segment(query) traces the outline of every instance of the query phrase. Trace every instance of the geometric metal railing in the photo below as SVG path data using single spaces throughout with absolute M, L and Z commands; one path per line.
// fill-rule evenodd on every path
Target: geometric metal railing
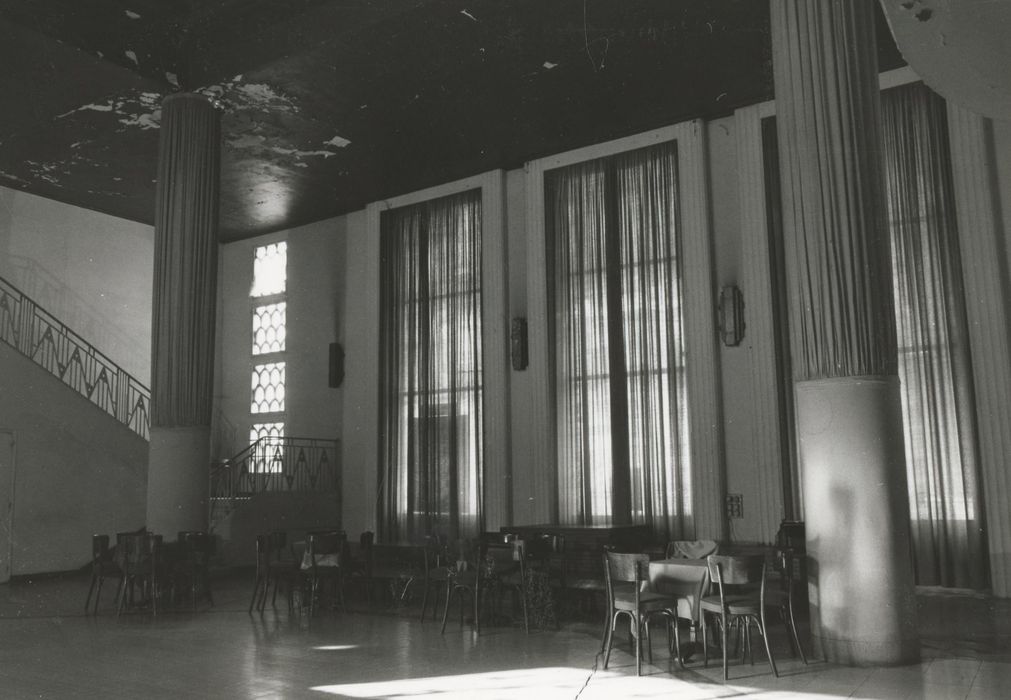
M 232 457 L 212 467 L 210 473 L 209 496 L 209 521 L 212 526 L 222 517 L 255 495 L 268 492 L 337 492 L 337 503 L 341 502 L 341 477 L 339 440 L 329 439 L 285 437 L 262 437 Z
M 0 276 L 0 339 L 45 369 L 145 439 L 149 439 L 149 418 L 150 390 L 76 333 L 39 306 L 29 297 Z

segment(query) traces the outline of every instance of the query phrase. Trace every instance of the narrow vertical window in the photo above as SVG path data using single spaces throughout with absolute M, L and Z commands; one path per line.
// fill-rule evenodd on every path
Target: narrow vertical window
M 250 443 L 253 449 L 253 469 L 263 472 L 283 472 L 285 421 L 286 365 L 286 312 L 287 248 L 286 241 L 255 247 L 253 259 L 253 281 L 251 291 L 251 324 Z

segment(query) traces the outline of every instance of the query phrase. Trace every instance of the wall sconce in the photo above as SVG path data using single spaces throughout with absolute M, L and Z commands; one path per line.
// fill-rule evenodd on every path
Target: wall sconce
M 735 346 L 739 345 L 744 336 L 745 323 L 744 318 L 744 304 L 742 292 L 735 285 L 727 285 L 720 290 L 719 301 L 719 316 L 718 323 L 720 335 L 723 343 L 728 346 Z
M 511 356 L 512 368 L 515 370 L 524 370 L 528 364 L 527 331 L 527 322 L 525 318 L 521 317 L 513 317 L 511 324 L 510 340 L 511 342 Z

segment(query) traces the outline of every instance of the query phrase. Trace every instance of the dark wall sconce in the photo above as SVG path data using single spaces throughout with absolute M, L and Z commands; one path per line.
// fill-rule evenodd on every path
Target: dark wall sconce
M 513 370 L 524 370 L 528 365 L 527 330 L 527 322 L 525 318 L 519 317 L 514 317 L 511 322 L 510 342 L 511 348 L 511 361 Z
M 727 285 L 720 290 L 719 301 L 719 317 L 718 321 L 720 335 L 724 344 L 728 346 L 738 346 L 744 337 L 745 324 L 744 319 L 744 305 L 743 296 L 739 288 L 733 285 Z

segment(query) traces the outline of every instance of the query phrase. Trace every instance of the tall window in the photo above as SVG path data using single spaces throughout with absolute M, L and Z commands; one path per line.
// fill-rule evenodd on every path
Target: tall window
M 253 283 L 250 295 L 252 304 L 251 323 L 251 380 L 250 411 L 251 415 L 250 444 L 258 445 L 252 461 L 258 471 L 278 472 L 282 470 L 283 452 L 281 440 L 284 436 L 286 368 L 285 354 L 286 348 L 286 241 L 255 247 L 253 265 Z
M 651 525 L 661 539 L 680 536 L 690 490 L 690 481 L 680 273 L 678 258 L 678 200 L 675 144 L 669 143 L 551 171 L 546 174 L 546 226 L 553 283 L 553 303 L 560 514 L 563 524 L 586 525 L 639 523 Z
M 917 584 L 981 589 L 987 586 L 986 548 L 983 536 L 983 515 L 979 498 L 977 450 L 972 376 L 947 131 L 945 101 L 921 84 L 915 84 L 882 92 L 883 136 L 887 212 L 891 239 L 899 366 L 914 554 Z
M 381 219 L 380 377 L 381 381 L 380 537 L 387 542 L 412 541 L 429 534 L 444 534 L 450 538 L 473 537 L 480 531 L 483 458 L 481 307 L 481 191 L 477 190 L 384 212 Z

